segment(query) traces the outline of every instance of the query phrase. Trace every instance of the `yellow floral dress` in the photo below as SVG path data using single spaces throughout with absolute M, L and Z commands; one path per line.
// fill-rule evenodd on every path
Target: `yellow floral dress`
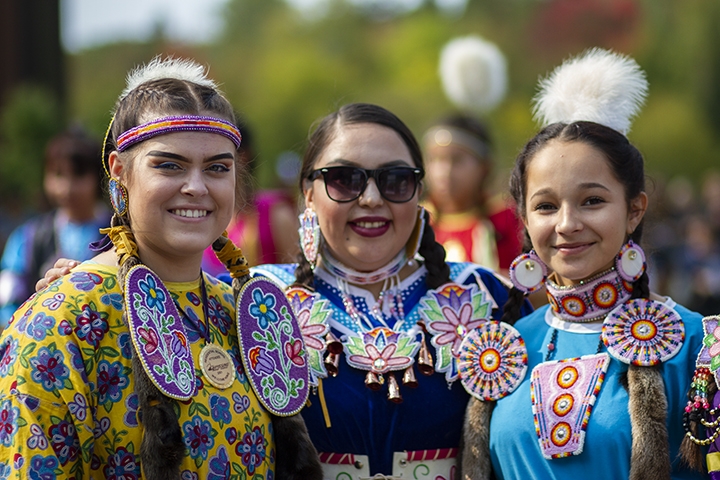
M 122 320 L 122 297 L 117 281 L 117 268 L 85 263 L 32 298 L 19 308 L 0 339 L 0 479 L 31 478 L 46 480 L 72 478 L 99 478 L 131 480 L 142 478 L 139 452 L 143 429 L 138 412 L 131 361 L 132 342 L 129 330 Z M 186 448 L 181 470 L 181 479 L 228 479 L 249 480 L 273 478 L 275 447 L 270 415 L 258 401 L 244 373 L 238 344 L 233 295 L 229 286 L 206 275 L 208 320 L 204 318 L 200 281 L 185 283 L 165 283 L 181 312 L 195 362 L 197 388 L 194 397 L 185 402 L 178 401 L 176 409 Z M 210 341 L 228 352 L 236 365 L 236 379 L 231 387 L 221 390 L 204 381 L 198 358 L 207 338 L 208 326 Z

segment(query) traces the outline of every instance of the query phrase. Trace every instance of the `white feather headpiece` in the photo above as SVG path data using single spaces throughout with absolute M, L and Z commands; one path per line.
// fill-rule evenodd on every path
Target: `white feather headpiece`
M 446 44 L 441 53 L 440 63 L 439 67 L 442 84 L 447 97 L 456 105 L 461 108 L 486 112 L 491 110 L 503 100 L 507 89 L 507 64 L 504 56 L 495 44 L 488 42 L 477 36 L 470 36 L 455 39 Z
M 533 100 L 534 104 L 533 112 L 535 119 L 544 126 L 557 122 L 570 123 L 576 121 L 590 121 L 604 125 L 625 134 L 629 131 L 632 119 L 639 111 L 647 95 L 648 85 L 645 74 L 633 58 L 602 49 L 594 48 L 581 55 L 566 61 L 552 72 L 550 76 L 540 81 L 540 90 Z
M 217 84 L 212 80 L 208 78 L 205 67 L 192 60 L 186 59 L 182 59 L 170 57 L 163 59 L 158 55 L 148 63 L 138 67 L 129 72 L 126 79 L 126 87 L 120 97 L 122 99 L 141 84 L 151 81 L 166 78 L 171 78 L 188 81 L 215 89 L 217 89 Z

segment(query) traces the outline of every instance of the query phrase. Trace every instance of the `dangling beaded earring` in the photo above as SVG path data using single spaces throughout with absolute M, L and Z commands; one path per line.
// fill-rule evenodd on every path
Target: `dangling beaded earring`
M 127 212 L 128 202 L 128 195 L 126 187 L 117 179 L 113 178 L 110 178 L 109 183 L 109 190 L 110 200 L 115 213 L 119 216 L 123 215 Z
M 539 290 L 544 283 L 547 277 L 547 267 L 532 249 L 529 253 L 525 253 L 515 258 L 510 267 L 509 272 L 511 281 L 516 288 L 526 294 L 529 294 Z
M 425 207 L 419 206 L 417 210 L 416 218 L 416 222 L 410 237 L 406 245 L 406 255 L 409 262 L 413 262 L 416 254 L 418 253 L 422 239 L 425 227 Z
M 638 280 L 644 274 L 646 267 L 646 258 L 642 248 L 631 240 L 622 247 L 616 259 L 616 269 L 621 277 L 628 282 L 632 283 Z
M 320 230 L 316 213 L 312 209 L 308 207 L 304 211 L 299 217 L 300 227 L 298 231 L 302 250 L 305 257 L 314 270 L 318 255 L 320 240 Z

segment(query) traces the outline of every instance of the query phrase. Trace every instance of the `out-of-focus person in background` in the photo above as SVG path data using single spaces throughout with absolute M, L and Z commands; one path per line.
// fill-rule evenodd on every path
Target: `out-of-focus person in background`
M 109 225 L 110 212 L 102 199 L 101 184 L 102 172 L 99 160 L 101 153 L 101 142 L 76 125 L 70 128 L 51 139 L 46 146 L 43 186 L 48 202 L 53 206 L 53 210 L 31 219 L 14 230 L 8 239 L 0 263 L 0 331 L 5 327 L 11 315 L 34 291 L 35 283 L 58 258 L 66 257 L 83 261 L 95 255 L 89 247 L 90 243 L 100 239 L 99 228 Z
M 254 190 L 254 182 L 258 158 L 251 130 L 245 122 L 239 119 L 238 123 L 243 133 L 243 142 L 238 151 L 241 163 L 249 174 L 249 180 L 246 184 L 248 201 L 237 211 L 228 228 L 228 236 L 236 244 L 243 246 L 243 252 L 250 265 L 284 263 L 293 261 L 299 252 L 299 241 L 297 233 L 299 224 L 296 202 L 293 194 L 286 189 L 270 189 Z M 225 267 L 210 247 L 205 252 L 203 258 L 203 270 L 214 276 L 227 280 L 229 276 Z
M 479 118 L 478 113 L 487 113 L 503 100 L 507 86 L 506 59 L 495 45 L 475 36 L 454 39 L 446 45 L 441 54 L 440 73 L 445 93 L 452 102 L 462 109 L 464 113 L 454 113 L 434 123 L 424 135 L 423 145 L 427 160 L 427 177 L 428 195 L 425 206 L 431 211 L 432 222 L 438 242 L 445 247 L 448 261 L 469 261 L 506 273 L 512 261 L 521 251 L 520 235 L 521 225 L 515 213 L 513 205 L 501 195 L 495 195 L 491 190 L 491 180 L 494 168 L 493 143 L 488 126 Z

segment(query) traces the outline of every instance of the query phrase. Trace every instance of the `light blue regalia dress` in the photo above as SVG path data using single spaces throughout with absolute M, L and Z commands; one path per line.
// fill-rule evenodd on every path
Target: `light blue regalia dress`
M 531 395 L 531 370 L 545 361 L 554 328 L 558 330 L 550 361 L 575 358 L 607 352 L 605 346 L 599 346 L 602 322 L 583 324 L 565 322 L 555 317 L 550 306 L 545 306 L 516 322 L 515 327 L 525 341 L 528 357 L 527 376 L 514 392 L 498 401 L 493 411 L 490 427 L 490 450 L 494 473 L 498 479 L 627 479 L 630 469 L 631 447 L 631 424 L 628 409 L 628 393 L 623 384 L 628 365 L 609 355 L 609 363 L 587 421 L 581 453 L 558 458 L 546 459 L 543 455 L 536 430 L 537 422 L 533 415 Z M 695 359 L 703 338 L 701 316 L 668 299 L 663 304 L 674 309 L 683 320 L 685 332 L 684 344 L 677 354 L 660 365 L 668 404 L 667 425 L 673 479 L 701 478 L 699 474 L 682 467 L 678 458 L 678 450 L 684 435 L 682 422 L 684 408 L 687 403 L 687 389 L 695 368 Z M 558 402 L 558 409 L 566 405 Z
M 360 313 L 354 317 L 348 314 L 337 278 L 322 268 L 315 269 L 314 292 L 289 289 L 289 297 L 304 333 L 315 394 L 310 394 L 310 404 L 302 410 L 312 441 L 320 453 L 326 478 L 336 478 L 334 473 L 348 472 L 352 479 L 378 474 L 437 480 L 448 479 L 457 472 L 455 457 L 459 447 L 466 406 L 470 397 L 458 380 L 457 365 L 450 352 L 477 323 L 500 318 L 509 287 L 490 271 L 471 263 L 449 263 L 453 285 L 430 291 L 425 282 L 427 271 L 424 265 L 399 283 L 394 293 L 401 295 L 402 313 L 398 315 L 398 303 L 385 299 L 380 309 L 369 291 L 350 285 L 343 287 Z M 313 346 L 325 348 L 327 329 L 344 344 L 335 376 L 329 375 L 325 365 L 327 353 L 313 350 Z M 264 275 L 284 286 L 293 285 L 295 265 L 265 265 L 253 269 L 254 275 Z M 431 354 L 435 371 L 423 375 L 418 360 L 424 343 Z M 418 382 L 413 389 L 404 380 L 411 369 Z M 427 465 L 427 459 L 446 459 L 442 467 Z M 399 396 L 393 402 L 387 397 L 396 382 Z M 368 377 L 376 379 L 376 391 L 365 385 Z M 527 303 L 522 314 L 527 314 L 531 309 Z M 447 312 L 445 320 L 438 312 Z

